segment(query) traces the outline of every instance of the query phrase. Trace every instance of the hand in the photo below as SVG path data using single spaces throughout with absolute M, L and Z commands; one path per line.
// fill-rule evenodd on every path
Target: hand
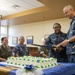
M 15 54 L 16 57 L 20 56 L 17 54 L 19 53 Z
M 62 41 L 60 45 L 64 47 L 68 44 L 68 40 L 64 40 L 63 43 Z
M 53 48 L 55 52 L 56 51 L 61 52 L 62 50 L 62 48 L 60 47 L 58 48 Z
M 43 53 L 42 56 L 46 58 L 48 58 L 48 56 L 47 55 Z
M 59 46 L 58 52 L 61 52 L 62 50 L 61 46 L 60 48 Z
M 53 50 L 56 51 L 57 49 L 56 50 L 56 46 L 55 44 Z
M 0 61 L 6 62 L 5 61 L 7 60 L 5 59 L 0 57 Z
M 53 50 L 56 51 L 61 51 L 61 48 L 59 46 L 57 49 L 57 45 L 54 45 L 54 46 Z
M 59 45 L 56 45 L 56 48 L 58 51 L 61 46 L 61 44 L 57 44 Z
M 56 46 L 57 50 L 58 49 L 62 46 L 64 47 L 68 44 L 68 40 L 64 40 L 64 41 L 57 45 Z

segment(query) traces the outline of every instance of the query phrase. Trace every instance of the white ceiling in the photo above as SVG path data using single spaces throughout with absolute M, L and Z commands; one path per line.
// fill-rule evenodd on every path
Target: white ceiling
M 0 0 L 0 15 L 5 16 L 13 14 L 24 11 L 36 8 L 43 6 L 45 6 L 45 5 L 36 0 Z M 18 8 L 14 8 L 14 5 L 18 5 L 20 7 Z
M 65 18 L 65 14 L 64 16 L 62 9 L 63 11 L 63 7 L 66 5 L 70 5 L 69 4 L 73 6 L 75 9 L 75 0 L 0 0 L 0 15 L 2 15 L 3 16 L 1 20 L 1 25 L 5 25 L 3 26 L 9 25 L 7 26 L 12 25 L 19 25 L 29 23 L 42 21 L 56 19 Z M 17 9 L 12 7 L 13 5 L 17 5 L 21 7 Z

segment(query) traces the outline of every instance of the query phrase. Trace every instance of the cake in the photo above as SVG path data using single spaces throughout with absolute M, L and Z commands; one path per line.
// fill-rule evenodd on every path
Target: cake
M 33 66 L 37 66 L 39 68 L 45 68 L 54 67 L 58 65 L 57 60 L 56 58 L 48 58 L 38 57 L 28 56 L 24 56 L 22 57 L 8 57 L 7 62 L 8 66 L 9 65 L 22 66 L 23 67 L 27 65 L 31 65 L 32 63 Z

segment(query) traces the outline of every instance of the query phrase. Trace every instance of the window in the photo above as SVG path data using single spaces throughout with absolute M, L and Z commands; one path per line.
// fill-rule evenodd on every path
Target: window
M 1 36 L 0 39 L 3 37 L 7 37 L 7 27 L 6 26 L 1 26 L 1 34 L 0 35 Z M 0 43 L 1 44 L 1 42 Z M 0 40 L 1 41 L 1 40 Z
M 3 26 L 1 26 L 1 36 L 7 36 L 7 27 Z

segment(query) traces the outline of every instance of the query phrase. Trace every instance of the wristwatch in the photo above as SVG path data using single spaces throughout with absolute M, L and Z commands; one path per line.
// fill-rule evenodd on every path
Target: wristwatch
M 67 40 L 69 44 L 70 42 L 69 38 L 68 40 Z

